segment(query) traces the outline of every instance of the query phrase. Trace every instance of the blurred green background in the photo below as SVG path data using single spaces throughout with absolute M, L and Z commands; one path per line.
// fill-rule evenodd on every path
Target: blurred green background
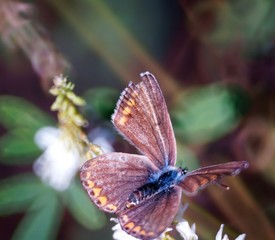
M 78 173 L 67 190 L 59 192 L 44 184 L 33 172 L 32 164 L 43 153 L 34 141 L 34 134 L 43 126 L 57 126 L 56 114 L 49 110 L 54 99 L 48 92 L 54 76 L 63 73 L 76 84 L 76 93 L 84 98 L 88 104 L 80 110 L 88 120 L 91 140 L 102 136 L 115 151 L 132 152 L 136 151 L 114 131 L 110 118 L 120 93 L 130 80 L 138 82 L 140 72 L 151 71 L 157 78 L 165 96 L 177 139 L 178 151 L 178 165 L 192 169 L 202 166 L 231 161 L 247 160 L 251 167 L 235 178 L 228 178 L 224 182 L 232 188 L 227 192 L 213 185 L 192 198 L 183 197 L 183 201 L 190 204 L 184 216 L 190 224 L 195 222 L 200 239 L 213 239 L 222 222 L 226 225 L 225 231 L 232 239 L 241 233 L 246 233 L 249 240 L 275 239 L 275 164 L 274 160 L 275 138 L 274 126 L 275 114 L 275 2 L 268 0 L 251 0 L 227 1 L 209 0 L 201 1 L 181 0 L 175 1 L 153 0 L 113 1 L 107 0 L 31 1 L 27 3 L 2 0 L 0 4 L 0 165 L 0 235 L 2 239 L 111 239 L 113 223 L 90 202 L 79 183 Z

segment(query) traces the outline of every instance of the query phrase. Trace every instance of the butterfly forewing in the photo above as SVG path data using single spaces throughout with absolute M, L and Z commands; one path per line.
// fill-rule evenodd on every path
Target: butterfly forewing
M 115 126 L 120 132 L 124 136 L 156 165 L 160 169 L 167 165 L 174 165 L 176 160 L 176 147 L 174 134 L 166 104 L 160 88 L 154 76 L 147 72 L 141 75 L 143 81 L 137 84 L 130 83 L 128 87 L 123 92 L 117 104 L 116 110 L 112 117 L 112 120 Z
M 134 237 L 139 238 L 145 240 L 153 239 L 159 236 L 166 228 L 170 226 L 175 217 L 177 213 L 181 198 L 181 194 L 182 190 L 176 186 L 167 191 L 161 192 L 144 201 L 139 205 L 136 206 L 136 207 L 125 210 L 119 213 L 119 220 L 123 230 Z
M 248 163 L 244 161 L 234 161 L 236 162 L 231 162 L 223 164 L 214 165 L 207 167 L 202 168 L 192 171 L 186 175 L 184 179 L 178 184 L 183 190 L 185 194 L 190 195 L 194 195 L 201 189 L 205 188 L 207 185 L 215 183 L 219 184 L 219 182 L 223 177 L 227 176 L 231 176 L 239 174 L 240 172 L 248 167 Z
M 80 177 L 83 185 L 89 196 L 94 202 L 96 205 L 105 211 L 110 212 L 117 212 L 121 210 L 125 207 L 125 203 L 132 192 L 147 182 L 149 176 L 156 168 L 147 157 L 138 155 L 122 153 L 110 153 L 101 155 L 86 162 L 82 167 L 80 171 Z

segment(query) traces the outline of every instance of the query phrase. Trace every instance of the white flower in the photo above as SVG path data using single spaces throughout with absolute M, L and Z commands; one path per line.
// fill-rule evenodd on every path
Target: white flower
M 229 240 L 228 236 L 226 234 L 222 237 L 223 230 L 224 228 L 224 224 L 221 224 L 221 226 L 216 236 L 215 240 Z M 242 234 L 235 239 L 236 240 L 245 240 L 245 238 L 246 234 Z
M 181 237 L 185 240 L 198 240 L 198 237 L 195 232 L 196 230 L 195 224 L 192 224 L 191 228 L 189 224 L 183 217 L 184 213 L 187 209 L 188 208 L 188 204 L 187 203 L 183 205 L 181 204 L 180 206 L 177 214 L 175 218 L 175 221 L 179 223 L 176 224 L 176 230 L 180 233 Z
M 40 177 L 42 181 L 53 188 L 58 191 L 62 191 L 66 190 L 69 186 L 79 167 L 82 159 L 78 148 L 77 148 L 69 137 L 65 137 L 62 131 L 59 129 L 51 127 L 44 127 L 39 129 L 35 135 L 35 143 L 45 152 L 34 162 L 33 169 L 36 175 Z
M 196 230 L 195 224 L 192 224 L 191 228 L 189 224 L 186 220 L 182 220 L 184 221 L 179 222 L 176 226 L 177 231 L 180 233 L 181 237 L 185 240 L 198 240 L 198 237 L 195 232 Z
M 139 239 L 134 237 L 128 234 L 123 230 L 122 229 L 117 219 L 113 218 L 111 218 L 111 221 L 113 221 L 117 223 L 112 229 L 114 231 L 113 235 L 113 239 L 116 240 L 141 240 Z M 168 228 L 157 238 L 153 240 L 160 240 L 164 238 L 165 237 L 165 233 L 172 230 L 171 228 Z

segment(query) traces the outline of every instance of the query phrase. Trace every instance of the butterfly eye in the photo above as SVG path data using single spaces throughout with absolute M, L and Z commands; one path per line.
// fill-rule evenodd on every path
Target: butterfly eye
M 183 175 L 186 175 L 188 171 L 188 170 L 186 167 L 182 169 L 181 167 L 181 170 Z

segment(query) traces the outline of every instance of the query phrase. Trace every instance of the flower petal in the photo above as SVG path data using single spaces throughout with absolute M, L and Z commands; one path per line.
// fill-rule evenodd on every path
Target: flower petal
M 217 233 L 215 240 L 222 240 L 222 236 L 224 225 L 225 224 L 221 224 L 219 231 Z
M 185 240 L 198 240 L 198 236 L 196 234 L 194 230 L 195 230 L 195 226 L 193 223 L 192 228 L 190 228 L 189 223 L 186 221 L 181 221 L 183 222 L 179 222 L 176 226 L 177 231 L 180 233 L 181 237 Z
M 60 134 L 60 130 L 57 128 L 52 127 L 48 126 L 46 127 L 40 128 L 36 133 L 34 137 L 34 140 L 37 145 L 40 149 L 45 150 L 51 143 L 57 139 Z
M 63 138 L 61 136 L 54 138 L 50 144 L 41 156 L 34 162 L 33 169 L 35 174 L 39 176 L 43 182 L 52 187 L 58 191 L 62 191 L 66 190 L 69 186 L 78 169 L 81 162 L 81 158 L 79 150 L 73 143 L 72 145 L 71 139 Z M 43 135 L 47 138 L 49 136 Z M 45 140 L 48 141 L 49 139 Z

